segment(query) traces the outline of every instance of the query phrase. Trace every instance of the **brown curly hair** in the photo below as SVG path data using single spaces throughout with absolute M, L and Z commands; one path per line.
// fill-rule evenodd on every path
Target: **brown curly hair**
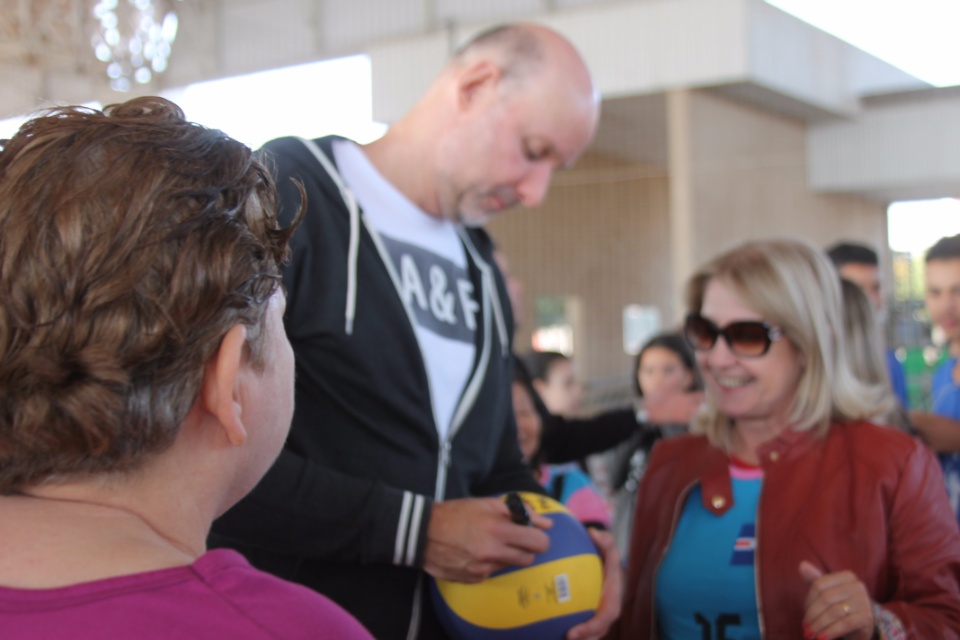
M 267 300 L 279 285 L 279 267 L 288 255 L 287 242 L 298 220 L 286 230 L 278 228 L 274 179 L 247 147 L 218 131 L 187 122 L 178 106 L 162 98 L 148 97 L 108 106 L 102 112 L 82 107 L 55 108 L 25 123 L 12 139 L 0 143 L 0 459 L 0 493 L 13 493 L 48 479 L 130 470 L 171 445 L 198 393 L 205 366 L 230 328 L 240 322 L 250 328 L 247 348 L 254 367 L 263 365 L 261 327 Z

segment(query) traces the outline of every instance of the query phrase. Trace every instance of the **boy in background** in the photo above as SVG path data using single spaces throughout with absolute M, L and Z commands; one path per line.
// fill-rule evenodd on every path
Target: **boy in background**
M 932 322 L 942 328 L 948 341 L 949 357 L 935 371 L 932 382 L 931 412 L 910 411 L 911 423 L 931 448 L 938 453 L 944 472 L 947 490 L 953 511 L 960 517 L 960 364 L 957 359 L 960 354 L 960 234 L 941 239 L 928 250 L 925 259 L 925 303 Z

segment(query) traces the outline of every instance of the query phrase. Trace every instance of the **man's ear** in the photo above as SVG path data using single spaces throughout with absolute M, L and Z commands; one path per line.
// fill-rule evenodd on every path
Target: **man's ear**
M 484 90 L 493 90 L 502 78 L 502 70 L 492 62 L 487 60 L 478 62 L 465 68 L 458 76 L 457 89 L 458 106 L 462 109 L 466 109 L 473 105 Z
M 241 369 L 244 363 L 247 328 L 240 323 L 232 327 L 223 338 L 219 347 L 207 365 L 201 387 L 201 401 L 205 410 L 219 421 L 230 443 L 234 445 L 242 445 L 248 437 L 243 423 L 241 389 Z

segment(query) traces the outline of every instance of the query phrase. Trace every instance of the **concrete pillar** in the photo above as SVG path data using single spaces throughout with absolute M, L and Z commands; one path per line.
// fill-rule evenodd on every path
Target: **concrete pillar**
M 685 311 L 683 290 L 686 280 L 696 267 L 693 226 L 694 216 L 693 188 L 694 174 L 692 152 L 692 138 L 691 89 L 676 89 L 666 93 L 666 118 L 668 137 L 669 215 L 671 307 L 667 320 L 680 321 Z

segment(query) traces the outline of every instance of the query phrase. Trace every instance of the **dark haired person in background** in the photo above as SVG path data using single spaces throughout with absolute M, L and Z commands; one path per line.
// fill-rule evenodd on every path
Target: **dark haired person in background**
M 930 412 L 910 411 L 910 421 L 923 438 L 938 454 L 943 468 L 947 491 L 951 505 L 960 524 L 960 365 L 957 360 L 960 355 L 960 235 L 942 238 L 929 249 L 925 257 L 925 303 L 932 322 L 943 330 L 947 339 L 948 357 L 933 374 Z
M 669 423 L 652 423 L 645 402 L 645 398 L 684 397 L 702 391 L 702 384 L 692 349 L 680 333 L 662 333 L 649 338 L 635 358 L 634 390 L 641 407 L 639 419 L 643 426 L 628 440 L 615 448 L 606 459 L 615 508 L 614 534 L 623 557 L 627 556 L 636 499 L 636 492 L 647 465 L 651 449 L 661 439 L 686 433 L 697 407 L 689 405 L 687 414 Z

